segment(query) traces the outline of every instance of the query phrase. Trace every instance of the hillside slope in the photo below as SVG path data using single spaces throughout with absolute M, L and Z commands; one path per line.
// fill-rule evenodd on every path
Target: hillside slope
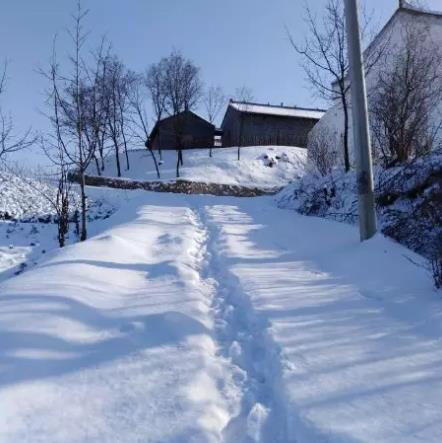
M 275 147 L 245 147 L 241 149 L 241 160 L 237 161 L 237 148 L 213 149 L 213 156 L 209 157 L 208 149 L 183 150 L 184 164 L 181 168 L 180 177 L 186 179 L 199 182 L 229 184 L 263 187 L 283 186 L 300 177 L 303 173 L 307 155 L 306 150 L 301 148 L 273 146 Z M 125 157 L 121 157 L 122 169 L 122 177 L 139 180 L 157 180 L 156 170 L 151 156 L 147 150 L 135 150 L 129 152 L 129 169 L 127 171 Z M 162 180 L 174 180 L 176 176 L 176 151 L 163 151 L 160 169 Z M 115 160 L 112 155 L 107 155 L 105 162 L 105 169 L 100 173 L 104 176 L 113 177 L 117 175 Z M 87 172 L 92 175 L 97 175 L 96 165 L 92 164 Z

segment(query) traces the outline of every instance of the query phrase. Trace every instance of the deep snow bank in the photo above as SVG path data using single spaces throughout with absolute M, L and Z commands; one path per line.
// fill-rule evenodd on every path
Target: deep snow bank
M 27 177 L 22 174 L 11 173 L 0 166 L 0 220 L 9 220 L 25 222 L 54 222 L 56 217 L 56 212 L 53 205 L 56 198 L 57 189 L 55 185 L 31 177 Z M 104 218 L 108 217 L 113 211 L 113 207 L 108 201 L 91 198 L 88 201 L 88 216 L 89 220 Z M 80 207 L 80 198 L 76 188 L 74 186 L 71 191 L 71 214 Z
M 417 252 L 429 257 L 433 254 L 433 248 L 442 234 L 442 152 L 436 152 L 411 162 L 407 165 L 386 170 L 377 168 L 374 175 L 375 183 L 376 203 L 379 227 L 384 233 Z M 288 186 L 277 195 L 278 207 L 295 209 L 303 214 L 318 216 L 351 223 L 358 222 L 358 212 L 356 178 L 354 172 L 347 173 L 336 171 L 322 178 L 314 174 L 307 174 L 301 179 Z

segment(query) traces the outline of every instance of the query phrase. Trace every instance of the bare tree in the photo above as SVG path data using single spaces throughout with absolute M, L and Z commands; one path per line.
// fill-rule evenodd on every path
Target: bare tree
M 114 147 L 118 177 L 121 177 L 121 169 L 120 152 L 122 147 L 126 160 L 126 169 L 129 170 L 130 166 L 128 151 L 128 138 L 130 131 L 130 99 L 131 89 L 135 80 L 134 74 L 128 71 L 124 65 L 117 57 L 113 56 L 107 67 L 107 80 L 108 108 L 107 121 L 108 133 Z
M 213 124 L 224 106 L 226 102 L 226 96 L 223 91 L 221 87 L 210 86 L 205 92 L 203 101 L 209 122 Z
M 379 73 L 376 87 L 372 95 L 370 110 L 375 151 L 386 167 L 406 162 L 411 158 L 430 151 L 435 146 L 435 141 L 441 133 L 442 119 L 436 112 L 442 101 L 442 76 L 440 69 L 442 62 L 442 55 L 439 47 L 432 42 L 429 30 L 417 29 L 410 24 L 403 29 L 402 38 L 403 44 L 386 57 Z
M 303 45 L 298 45 L 289 34 L 290 41 L 294 49 L 304 59 L 302 64 L 308 80 L 320 97 L 335 102 L 341 103 L 344 116 L 343 141 L 343 153 L 345 170 L 349 171 L 350 167 L 349 140 L 349 101 L 348 92 L 350 87 L 345 15 L 344 8 L 344 2 L 340 0 L 328 0 L 325 9 L 325 14 L 322 19 L 318 19 L 307 5 L 305 9 L 306 15 L 305 21 L 308 27 L 309 34 Z M 389 38 L 387 37 L 377 46 L 365 54 L 365 67 L 366 73 L 374 66 L 385 52 Z M 365 15 L 364 24 L 362 32 L 363 36 L 367 38 L 367 31 L 371 20 Z
M 110 104 L 108 84 L 108 73 L 112 60 L 110 53 L 111 47 L 103 38 L 100 48 L 94 55 L 95 64 L 97 68 L 93 80 L 94 87 L 91 91 L 95 96 L 92 102 L 97 108 L 96 118 L 91 120 L 95 122 L 96 139 L 97 144 L 94 155 L 94 159 L 96 164 L 97 174 L 100 175 L 105 168 L 105 153 L 106 143 L 109 139 L 108 122 L 110 110 Z
M 170 115 L 176 115 L 186 110 L 194 109 L 201 97 L 202 91 L 202 85 L 199 74 L 200 70 L 191 60 L 185 59 L 181 53 L 177 51 L 173 51 L 168 57 L 162 59 L 159 64 L 159 68 L 163 70 L 162 74 L 163 80 L 163 92 L 165 95 L 165 111 Z
M 95 154 L 97 143 L 95 137 L 98 132 L 92 129 L 95 123 L 91 124 L 91 107 L 96 106 L 97 100 L 96 83 L 91 83 L 89 78 L 97 76 L 98 66 L 89 72 L 82 58 L 82 52 L 86 39 L 86 35 L 83 24 L 88 11 L 83 9 L 80 0 L 77 0 L 77 9 L 73 17 L 73 28 L 69 33 L 73 44 L 73 51 L 69 58 L 71 68 L 69 72 L 62 73 L 56 58 L 55 41 L 52 60 L 49 71 L 44 74 L 50 83 L 49 101 L 51 108 L 50 119 L 52 123 L 54 133 L 53 137 L 56 141 L 57 149 L 62 150 L 66 163 L 75 168 L 78 176 L 80 188 L 81 220 L 80 241 L 87 240 L 87 201 L 85 176 L 88 167 Z
M 159 63 L 151 66 L 148 72 L 148 85 L 157 117 L 161 116 L 163 112 L 171 116 L 175 116 L 174 123 L 174 129 L 177 151 L 177 157 L 176 174 L 178 178 L 180 165 L 183 165 L 183 141 L 184 126 L 186 122 L 186 118 L 181 114 L 185 111 L 194 109 L 201 97 L 202 91 L 202 83 L 200 79 L 200 69 L 190 60 L 184 58 L 181 53 L 177 51 L 173 51 L 169 56 L 161 59 Z
M 151 100 L 153 109 L 155 116 L 155 124 L 158 124 L 162 117 L 165 111 L 165 106 L 166 95 L 164 89 L 164 80 L 163 78 L 165 70 L 163 60 L 157 64 L 152 65 L 148 70 L 145 77 L 145 81 Z M 159 150 L 160 161 L 162 157 L 161 145 L 158 150 Z M 150 142 L 146 138 L 148 146 L 150 146 Z M 157 129 L 160 131 L 160 128 Z
M 307 148 L 309 162 L 313 165 L 316 170 L 321 176 L 325 176 L 330 173 L 337 162 L 337 156 L 336 147 L 331 145 L 332 142 L 335 138 L 330 134 L 330 130 L 326 127 L 322 127 L 309 134 Z
M 136 75 L 132 72 L 125 69 L 121 80 L 118 84 L 117 96 L 118 100 L 118 111 L 120 130 L 124 150 L 126 159 L 126 167 L 128 171 L 130 169 L 130 165 L 128 151 L 128 137 L 130 133 L 131 117 L 130 119 L 131 111 L 131 103 L 130 101 L 131 91 L 136 81 Z
M 55 181 L 57 185 L 55 194 L 45 191 L 45 188 L 38 189 L 39 193 L 47 200 L 55 211 L 56 215 L 57 228 L 57 237 L 60 248 L 64 247 L 66 243 L 66 238 L 69 231 L 69 223 L 72 197 L 71 193 L 72 183 L 69 177 L 69 171 L 70 165 L 64 151 L 61 139 L 59 139 L 57 131 L 55 131 L 55 137 L 52 137 L 48 140 L 42 140 L 41 144 L 44 152 L 55 168 L 51 182 Z M 57 105 L 54 100 L 54 106 L 59 106 Z
M 16 135 L 12 118 L 10 115 L 6 115 L 3 111 L 0 104 L 0 160 L 8 155 L 29 147 L 33 145 L 37 140 L 37 136 L 33 134 L 31 129 L 28 129 L 23 135 Z M 3 66 L 0 70 L 0 99 L 4 92 L 6 87 L 7 66 L 7 62 L 4 62 Z
M 160 178 L 160 172 L 156 156 L 148 141 L 149 135 L 149 130 L 148 121 L 144 100 L 147 93 L 147 86 L 144 78 L 139 76 L 138 76 L 134 82 L 131 91 L 130 101 L 132 110 L 132 135 L 134 139 L 145 146 L 148 150 L 153 159 L 157 175 L 157 178 Z
M 237 160 L 240 161 L 240 156 L 241 148 L 244 143 L 244 135 L 243 137 L 244 129 L 244 125 L 247 111 L 250 103 L 254 100 L 252 89 L 246 86 L 241 87 L 236 89 L 235 94 L 235 99 L 241 103 L 241 110 L 240 115 L 238 143 L 237 154 Z
M 171 55 L 164 60 L 165 69 L 164 86 L 166 108 L 166 112 L 176 117 L 174 120 L 174 127 L 177 149 L 176 177 L 180 177 L 180 165 L 183 166 L 183 136 L 186 119 L 184 115 L 178 115 L 185 111 L 193 109 L 201 98 L 202 86 L 199 75 L 199 68 L 194 65 L 190 60 L 186 59 L 178 51 L 173 51 Z
M 210 123 L 214 124 L 215 121 L 221 110 L 224 106 L 227 100 L 225 95 L 221 87 L 210 86 L 205 92 L 203 100 L 207 115 Z M 213 146 L 210 146 L 209 151 L 209 156 L 212 157 L 212 150 Z
M 107 122 L 109 114 L 109 101 L 107 97 L 106 77 L 109 59 L 109 48 L 106 48 L 104 39 L 99 49 L 93 56 L 94 64 L 92 68 L 85 67 L 85 81 L 82 87 L 82 93 L 84 96 L 83 104 L 84 122 L 84 130 L 85 140 L 88 145 L 87 151 L 93 151 L 93 158 L 95 161 L 98 175 L 101 175 L 101 170 L 104 169 L 104 146 L 107 134 Z M 98 160 L 98 155 L 101 159 L 101 168 Z

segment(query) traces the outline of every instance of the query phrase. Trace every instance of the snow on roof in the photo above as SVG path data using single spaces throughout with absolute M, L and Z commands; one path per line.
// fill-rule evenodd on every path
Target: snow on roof
M 423 8 L 421 6 L 417 7 L 405 2 L 404 5 L 399 7 L 395 11 L 379 32 L 375 36 L 364 51 L 366 57 L 375 46 L 379 40 L 383 38 L 396 19 L 401 18 L 407 15 L 411 15 L 415 17 L 419 17 L 428 22 L 426 26 L 431 27 L 430 31 L 433 39 L 436 41 L 440 41 L 440 32 L 435 25 L 440 26 L 439 20 L 442 19 L 442 12 Z M 331 84 L 335 88 L 338 82 L 339 81 L 334 80 Z M 434 34 L 438 34 L 439 35 L 435 38 Z M 386 37 L 391 38 L 391 35 Z
M 422 15 L 431 15 L 440 18 L 442 18 L 442 11 L 426 7 L 425 5 L 421 6 L 417 6 L 405 1 L 403 5 L 399 7 L 399 10 L 409 12 L 413 12 Z
M 314 119 L 320 120 L 326 111 L 316 109 L 311 109 L 292 107 L 261 104 L 256 103 L 240 102 L 231 101 L 230 104 L 233 108 L 241 112 L 244 112 L 256 114 L 261 114 L 281 116 Z

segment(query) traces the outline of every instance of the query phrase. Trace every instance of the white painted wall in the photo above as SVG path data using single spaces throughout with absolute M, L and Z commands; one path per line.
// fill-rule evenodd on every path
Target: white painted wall
M 421 28 L 423 33 L 429 31 L 429 38 L 437 46 L 442 47 L 442 15 L 424 14 L 425 13 L 418 14 L 408 11 L 398 10 L 388 24 L 374 40 L 367 50 L 376 51 L 388 38 L 389 50 L 385 61 L 380 65 L 374 66 L 368 74 L 366 80 L 369 102 L 370 100 L 370 92 L 376 88 L 377 79 L 379 74 L 379 66 L 390 61 L 394 63 L 394 55 L 404 45 L 404 38 L 403 38 L 405 27 L 410 24 L 416 28 Z M 310 133 L 310 137 L 314 137 L 317 132 L 326 129 L 331 136 L 331 145 L 335 144 L 335 148 L 339 154 L 339 163 L 343 165 L 343 144 L 344 118 L 341 103 L 336 103 L 328 109 L 328 110 Z M 351 120 L 351 108 L 350 111 L 350 131 L 349 138 L 351 163 L 354 164 L 353 139 Z M 434 121 L 440 121 L 442 117 L 442 102 L 434 117 Z

